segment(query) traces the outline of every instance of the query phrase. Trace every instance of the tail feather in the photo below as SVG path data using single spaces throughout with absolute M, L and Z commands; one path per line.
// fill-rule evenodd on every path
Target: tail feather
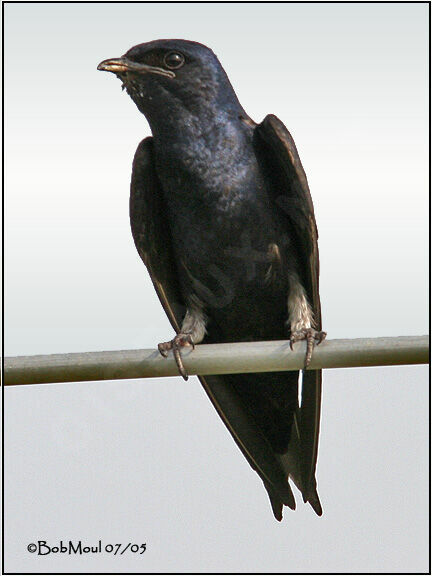
M 260 476 L 268 493 L 273 513 L 278 522 L 282 520 L 282 512 L 284 504 L 295 511 L 296 506 L 295 499 L 289 481 L 290 477 L 301 492 L 304 500 L 309 502 L 318 516 L 322 515 L 322 509 L 316 489 L 314 470 L 305 488 L 305 476 L 303 472 L 305 455 L 302 441 L 301 410 L 298 406 L 294 411 L 291 430 L 288 434 L 289 440 L 287 453 L 283 454 L 278 453 L 268 440 L 257 424 L 244 400 L 238 393 L 230 376 L 213 376 L 199 377 L 204 388 L 222 419 L 251 466 Z
M 286 502 L 282 502 L 278 494 L 274 490 L 268 483 L 264 482 L 264 485 L 268 493 L 273 513 L 277 521 L 281 521 L 283 517 L 282 512 L 284 504 L 288 506 L 290 509 L 294 510 L 296 509 L 296 505 L 295 501 L 294 496 L 291 491 L 292 498 Z
M 310 480 L 307 490 L 304 485 L 304 477 L 302 471 L 302 446 L 300 438 L 300 428 L 299 424 L 300 412 L 298 408 L 294 416 L 289 447 L 287 453 L 279 457 L 280 461 L 285 472 L 293 481 L 296 486 L 302 494 L 303 501 L 309 503 L 317 515 L 321 516 L 323 512 L 317 490 L 315 476 Z
M 306 501 L 310 503 L 311 506 L 315 512 L 318 516 L 322 516 L 323 512 L 319 497 L 317 492 L 316 485 L 310 487 L 309 492 L 307 496 L 307 500 Z

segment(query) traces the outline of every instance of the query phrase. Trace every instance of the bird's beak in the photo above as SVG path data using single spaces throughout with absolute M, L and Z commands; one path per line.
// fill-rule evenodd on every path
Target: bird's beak
M 120 74 L 128 72 L 141 73 L 150 73 L 157 74 L 171 78 L 175 78 L 175 73 L 169 70 L 167 70 L 158 67 L 132 61 L 125 57 L 115 58 L 104 60 L 98 65 L 97 69 L 101 71 L 106 71 Z

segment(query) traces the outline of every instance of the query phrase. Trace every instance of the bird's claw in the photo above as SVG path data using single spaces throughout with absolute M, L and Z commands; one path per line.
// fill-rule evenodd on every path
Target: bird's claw
M 315 345 L 319 345 L 325 338 L 327 335 L 327 333 L 323 331 L 317 331 L 312 328 L 307 328 L 292 333 L 290 339 L 290 347 L 293 351 L 293 344 L 298 341 L 303 340 L 307 340 L 307 347 L 304 366 L 304 369 L 307 369 L 311 361 L 314 347 Z
M 160 353 L 164 358 L 168 357 L 168 351 L 172 350 L 180 375 L 185 379 L 183 380 L 188 380 L 188 375 L 183 364 L 181 353 L 181 348 L 191 345 L 194 350 L 195 346 L 191 334 L 185 333 L 179 333 L 171 341 L 160 343 L 158 345 L 158 349 Z

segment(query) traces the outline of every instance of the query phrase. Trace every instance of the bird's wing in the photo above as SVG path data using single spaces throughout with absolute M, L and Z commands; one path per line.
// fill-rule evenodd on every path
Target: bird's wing
M 255 128 L 255 139 L 258 157 L 263 161 L 265 168 L 273 182 L 275 208 L 283 214 L 291 238 L 294 234 L 297 251 L 298 262 L 301 267 L 301 279 L 314 313 L 316 329 L 321 331 L 321 314 L 319 294 L 319 260 L 317 239 L 318 237 L 313 205 L 306 176 L 299 157 L 293 138 L 282 122 L 275 115 L 269 115 Z M 299 452 L 303 498 L 309 501 L 317 513 L 322 512 L 316 492 L 315 473 L 318 445 L 320 418 L 322 374 L 320 370 L 308 370 L 303 372 L 302 395 L 298 426 L 300 438 L 300 448 Z
M 154 166 L 153 155 L 153 139 L 149 136 L 140 143 L 135 154 L 132 171 L 130 202 L 130 217 L 132 233 L 137 250 L 148 270 L 155 289 L 165 311 L 174 329 L 178 332 L 186 309 L 181 293 L 177 275 L 177 268 L 172 247 L 171 235 L 164 206 L 161 188 Z
M 186 309 L 178 281 L 177 269 L 172 246 L 172 241 L 163 201 L 161 187 L 154 164 L 152 138 L 147 138 L 140 143 L 134 157 L 131 186 L 130 213 L 132 232 L 137 249 L 149 272 L 159 298 L 174 329 L 179 332 Z M 274 452 L 230 384 L 228 379 L 221 376 L 198 377 L 206 392 L 232 436 L 254 470 L 258 472 L 270 494 L 274 496 L 274 500 L 281 503 L 274 515 L 280 520 L 282 503 L 295 509 L 295 500 L 288 482 L 286 472 L 279 458 Z

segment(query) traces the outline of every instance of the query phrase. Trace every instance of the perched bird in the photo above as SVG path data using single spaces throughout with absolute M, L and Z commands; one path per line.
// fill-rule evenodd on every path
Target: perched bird
M 318 285 L 318 259 L 317 232 L 312 201 L 304 171 L 292 137 L 280 120 L 270 114 L 258 125 L 243 110 L 224 70 L 214 53 L 203 44 L 182 40 L 158 40 L 134 46 L 123 57 L 104 60 L 97 69 L 115 73 L 138 108 L 147 118 L 153 135 L 139 143 L 133 163 L 130 204 L 131 227 L 136 247 L 149 272 L 156 291 L 177 335 L 170 341 L 158 345 L 161 355 L 172 349 L 181 374 L 187 378 L 181 357 L 181 348 L 202 342 L 211 343 L 290 339 L 291 343 L 305 338 L 308 342 L 305 367 L 310 363 L 314 343 L 323 340 Z M 223 421 L 251 466 L 260 476 L 268 492 L 275 518 L 281 521 L 283 504 L 295 510 L 295 500 L 288 480 L 289 476 L 317 514 L 322 514 L 315 478 L 321 405 L 321 370 L 304 370 L 302 378 L 301 404 L 298 399 L 299 371 L 199 377 L 200 381 Z

